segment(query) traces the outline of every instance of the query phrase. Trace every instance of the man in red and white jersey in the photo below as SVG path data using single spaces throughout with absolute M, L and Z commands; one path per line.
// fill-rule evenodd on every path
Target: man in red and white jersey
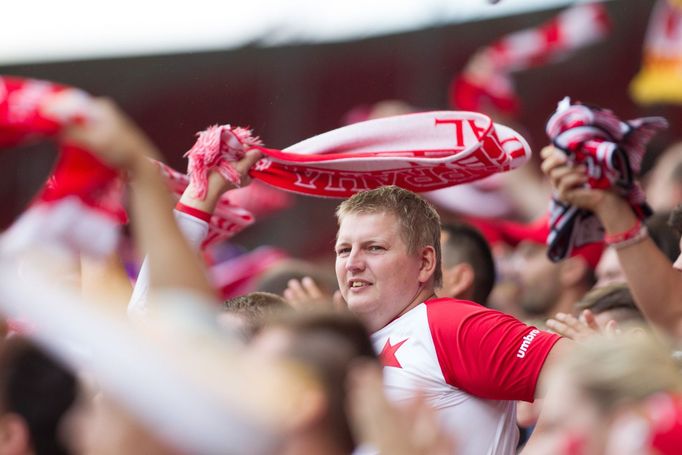
M 538 383 L 547 365 L 570 341 L 526 325 L 512 317 L 468 301 L 436 297 L 433 291 L 441 285 L 440 218 L 431 205 L 415 194 L 394 185 L 360 193 L 343 202 L 337 209 L 339 228 L 336 244 L 336 272 L 341 292 L 350 310 L 360 317 L 373 334 L 372 339 L 384 366 L 384 378 L 388 396 L 397 401 L 407 400 L 420 389 L 441 415 L 446 426 L 457 440 L 458 453 L 474 455 L 514 454 L 519 434 L 515 422 L 515 400 L 533 401 Z

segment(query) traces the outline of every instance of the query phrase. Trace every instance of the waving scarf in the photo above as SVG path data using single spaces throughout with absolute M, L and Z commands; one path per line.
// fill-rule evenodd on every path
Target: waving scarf
M 221 162 L 227 163 L 242 156 L 246 149 L 253 147 L 261 150 L 265 156 L 249 171 L 252 177 L 286 191 L 313 196 L 344 198 L 361 191 L 388 185 L 397 185 L 415 192 L 430 191 L 480 179 L 495 173 L 511 170 L 525 163 L 530 155 L 530 149 L 524 138 L 506 126 L 495 124 L 488 116 L 470 112 L 441 111 L 405 115 L 365 121 L 327 132 L 280 150 L 254 145 L 250 136 L 241 136 L 228 125 L 220 127 L 223 140 L 243 142 L 240 153 L 225 152 Z M 208 161 L 204 156 L 216 154 L 214 149 L 194 148 L 188 155 L 190 172 L 189 176 L 202 194 L 206 185 L 206 174 L 201 172 L 192 172 L 194 160 Z
M 217 169 L 226 179 L 236 181 L 237 175 L 230 163 L 241 158 L 249 147 L 257 147 L 266 155 L 250 171 L 251 176 L 277 188 L 296 193 L 326 197 L 347 197 L 363 190 L 394 184 L 416 192 L 429 191 L 480 179 L 489 175 L 518 167 L 530 158 L 530 150 L 525 140 L 510 128 L 493 123 L 489 117 L 478 113 L 445 111 L 413 114 L 368 121 L 344 127 L 313 137 L 282 150 L 262 147 L 249 130 L 224 126 L 212 128 L 201 134 L 197 143 L 188 153 L 190 174 L 186 176 L 158 163 L 176 193 L 180 193 L 193 178 L 200 194 L 206 189 L 207 169 Z M 88 253 L 103 255 L 111 252 L 117 242 L 117 225 L 126 219 L 120 204 L 121 185 L 116 172 L 90 153 L 71 144 L 60 143 L 60 155 L 54 172 L 31 206 L 3 236 L 2 248 L 15 251 L 33 243 L 54 243 Z M 71 123 L 87 120 L 89 96 L 82 91 L 48 82 L 13 78 L 0 78 L 0 146 L 8 147 L 37 139 L 59 139 L 60 131 Z M 253 215 L 224 197 L 219 201 L 205 245 L 234 234 L 254 221 Z
M 566 153 L 573 164 L 586 166 L 588 179 L 586 186 L 598 189 L 612 188 L 625 197 L 637 216 L 642 219 L 650 215 L 651 210 L 646 203 L 644 194 L 635 178 L 640 169 L 646 145 L 654 134 L 668 125 L 662 117 L 651 117 L 622 121 L 610 111 L 579 104 L 571 104 L 570 99 L 566 98 L 560 102 L 557 110 L 547 122 L 546 131 L 554 146 Z M 550 232 L 547 239 L 550 260 L 558 261 L 569 256 L 574 248 L 590 243 L 600 242 L 603 238 L 603 226 L 593 213 L 561 202 L 553 197 L 550 207 Z
M 511 74 L 564 58 L 578 49 L 589 45 L 603 38 L 610 30 L 610 23 L 605 9 L 601 4 L 581 4 L 569 8 L 539 27 L 523 30 L 509 34 L 476 53 L 460 76 L 453 81 L 450 88 L 451 105 L 459 109 L 476 110 L 485 110 L 484 103 L 488 102 L 497 109 L 511 115 L 518 111 L 520 103 L 516 95 Z
M 89 96 L 80 90 L 43 81 L 4 77 L 0 77 L 0 147 L 6 148 L 38 140 L 57 140 L 59 147 L 59 156 L 53 172 L 30 206 L 3 235 L 0 246 L 4 253 L 15 253 L 33 244 L 56 245 L 94 255 L 106 255 L 115 248 L 118 238 L 118 225 L 125 221 L 125 213 L 120 204 L 122 187 L 117 172 L 106 165 L 88 151 L 74 145 L 59 141 L 59 135 L 63 128 L 74 122 L 87 121 Z

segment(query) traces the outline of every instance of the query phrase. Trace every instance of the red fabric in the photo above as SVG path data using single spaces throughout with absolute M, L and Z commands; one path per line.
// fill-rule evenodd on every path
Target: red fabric
M 483 307 L 473 302 L 444 298 L 426 301 L 429 326 L 443 374 L 448 383 L 476 396 L 489 399 L 533 401 L 538 378 L 547 357 L 556 342 L 561 338 L 557 335 L 538 330 L 521 322 L 509 315 Z
M 178 201 L 176 205 L 176 210 L 185 213 L 205 222 L 209 224 L 212 214 L 208 212 L 186 205 Z
M 640 220 L 637 220 L 635 224 L 629 229 L 625 231 L 618 233 L 609 235 L 605 235 L 604 242 L 608 245 L 612 245 L 627 241 L 633 238 L 639 234 L 642 228 L 642 224 Z
M 115 246 L 117 225 L 127 219 L 121 204 L 122 186 L 117 173 L 88 151 L 70 144 L 59 143 L 59 156 L 53 172 L 29 208 L 8 231 L 5 237 L 6 248 L 17 250 L 36 242 L 56 242 L 73 249 L 92 254 L 105 254 Z M 64 127 L 75 122 L 87 121 L 89 97 L 83 91 L 44 81 L 0 76 L 0 147 L 9 147 L 33 140 L 56 139 Z M 108 231 L 98 238 L 91 232 L 103 229 Z M 70 226 L 65 218 L 74 217 Z
M 346 198 L 360 191 L 393 184 L 415 192 L 425 192 L 481 179 L 490 175 L 516 168 L 526 162 L 530 155 L 530 148 L 522 137 L 507 127 L 495 124 L 485 115 L 469 112 L 442 111 L 403 115 L 361 122 L 318 135 L 282 150 L 260 148 L 266 156 L 249 171 L 251 176 L 278 188 L 297 193 L 316 196 Z
M 233 169 L 230 163 L 241 159 L 248 148 L 259 148 L 265 156 L 250 171 L 251 176 L 274 187 L 296 193 L 326 197 L 348 197 L 360 191 L 392 184 L 417 192 L 428 191 L 480 179 L 492 174 L 512 169 L 524 164 L 530 156 L 530 149 L 524 138 L 505 126 L 494 124 L 489 117 L 476 113 L 447 111 L 404 115 L 357 123 L 313 137 L 282 150 L 261 147 L 249 130 L 228 126 L 213 127 L 199 134 L 199 140 L 189 152 L 189 177 L 161 163 L 156 163 L 168 181 L 171 191 L 179 197 L 192 179 L 199 190 L 199 198 L 205 194 L 209 169 Z M 236 191 L 221 196 L 209 226 L 209 234 L 203 243 L 204 247 L 234 234 L 254 222 L 254 216 L 250 211 L 238 206 L 249 200 Z M 255 205 L 261 208 L 274 205 L 274 209 L 288 205 L 291 199 L 276 196 L 272 195 L 261 199 L 269 202 Z M 250 194 L 266 193 L 262 187 L 256 185 Z
M 650 429 L 650 447 L 655 450 L 655 453 L 662 455 L 674 455 L 679 454 L 682 447 L 682 397 L 673 395 L 663 394 L 659 394 L 649 399 L 646 406 L 646 413 L 651 420 Z
M 511 33 L 476 53 L 460 76 L 452 81 L 450 88 L 450 99 L 452 108 L 477 111 L 486 111 L 486 102 L 504 113 L 515 114 L 519 110 L 520 102 L 516 95 L 511 75 L 515 72 L 524 70 L 566 57 L 579 48 L 591 44 L 607 35 L 610 30 L 610 23 L 604 7 L 599 4 L 584 4 L 568 8 L 541 26 Z
M 231 237 L 253 223 L 255 219 L 252 213 L 232 203 L 230 199 L 230 192 L 226 192 L 218 201 L 215 209 L 209 221 L 209 230 L 206 238 L 202 243 L 201 248 L 205 248 L 210 245 Z M 177 201 L 189 184 L 189 177 L 158 161 L 152 161 L 158 166 L 160 171 L 165 178 L 171 192 L 175 197 Z
M 196 196 L 201 199 L 205 198 L 207 189 L 208 173 L 212 170 L 219 172 L 225 180 L 231 182 L 235 187 L 240 187 L 240 176 L 237 170 L 230 164 L 243 158 L 246 151 L 251 147 L 262 144 L 259 138 L 252 136 L 251 130 L 243 128 L 233 128 L 228 125 L 219 126 L 215 124 L 204 131 L 197 133 L 198 138 L 195 144 L 185 155 L 188 159 L 188 175 L 196 191 Z
M 648 117 L 622 121 L 609 110 L 586 106 L 579 103 L 572 104 L 569 98 L 564 98 L 545 126 L 547 135 L 555 146 L 566 154 L 572 164 L 585 166 L 588 179 L 585 186 L 600 189 L 612 188 L 626 198 L 636 215 L 642 220 L 652 213 L 645 200 L 645 195 L 635 179 L 639 172 L 648 141 L 660 130 L 668 126 L 666 120 L 660 117 Z M 547 239 L 550 260 L 558 261 L 571 255 L 574 248 L 603 241 L 603 228 L 597 217 L 593 213 L 563 203 L 553 197 L 550 207 L 550 232 Z
M 237 257 L 215 265 L 210 270 L 210 274 L 213 284 L 219 289 L 223 299 L 227 299 L 241 295 L 252 291 L 252 284 L 254 280 L 271 267 L 289 256 L 283 250 L 276 248 L 267 246 L 263 246 Z
M 502 243 L 512 246 L 516 246 L 523 241 L 529 241 L 538 244 L 546 244 L 547 238 L 550 232 L 549 220 L 549 216 L 543 216 L 530 223 L 523 223 L 506 220 L 477 218 L 473 217 L 464 217 L 465 221 L 477 228 L 491 245 Z M 571 257 L 579 256 L 583 258 L 590 268 L 595 269 L 600 260 L 604 250 L 605 246 L 601 241 L 594 243 L 590 243 L 574 248 L 571 252 Z
M 9 147 L 17 145 L 29 139 L 45 137 L 55 137 L 61 129 L 61 125 L 58 120 L 46 117 L 40 109 L 40 104 L 46 96 L 64 91 L 66 87 L 61 86 L 42 81 L 29 80 L 7 77 L 0 77 L 0 147 Z

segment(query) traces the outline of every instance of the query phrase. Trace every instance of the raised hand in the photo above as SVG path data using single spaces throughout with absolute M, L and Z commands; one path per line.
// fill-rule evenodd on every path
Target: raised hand
M 333 308 L 338 309 L 342 304 L 345 308 L 345 302 L 341 304 L 335 294 L 331 295 L 320 289 L 311 277 L 305 277 L 300 280 L 294 279 L 288 280 L 288 286 L 282 295 L 293 308 L 300 310 L 320 308 Z

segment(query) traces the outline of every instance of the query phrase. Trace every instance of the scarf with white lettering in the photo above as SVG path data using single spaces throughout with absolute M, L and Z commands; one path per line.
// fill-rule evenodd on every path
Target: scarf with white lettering
M 454 80 L 450 88 L 451 105 L 456 108 L 475 111 L 486 110 L 485 102 L 489 103 L 498 110 L 510 114 L 516 113 L 520 105 L 511 76 L 515 72 L 521 71 L 565 58 L 578 49 L 591 44 L 601 39 L 610 32 L 610 24 L 605 8 L 599 3 L 579 5 L 569 8 L 539 27 L 522 30 L 507 35 L 476 53 L 459 77 Z
M 660 130 L 667 126 L 666 119 L 659 117 L 650 117 L 621 121 L 611 111 L 579 104 L 571 104 L 569 97 L 563 99 L 546 125 L 546 131 L 554 146 L 566 153 L 573 165 L 585 165 L 588 178 L 586 186 L 597 189 L 612 188 L 626 198 L 636 215 L 642 220 L 652 213 L 646 202 L 644 193 L 635 179 L 640 170 L 646 144 Z M 550 260 L 557 261 L 570 256 L 573 249 L 589 243 L 601 242 L 604 234 L 600 221 L 593 213 L 561 202 L 553 197 L 550 207 L 550 232 L 547 239 Z
M 403 115 L 361 122 L 324 133 L 281 150 L 263 147 L 250 130 L 229 125 L 213 126 L 198 134 L 198 140 L 185 155 L 188 159 L 188 175 L 181 173 L 160 162 L 156 162 L 169 184 L 171 191 L 179 198 L 191 180 L 198 197 L 205 197 L 209 170 L 215 169 L 227 180 L 238 186 L 239 177 L 232 164 L 243 157 L 248 149 L 257 148 L 265 155 L 250 171 L 250 176 L 258 180 L 248 187 L 227 192 L 220 198 L 209 224 L 209 232 L 201 248 L 232 236 L 254 222 L 252 211 L 268 212 L 285 207 L 291 201 L 259 182 L 290 192 L 321 197 L 348 197 L 358 192 L 386 185 L 397 185 L 415 192 L 425 192 L 481 179 L 493 174 L 513 169 L 525 163 L 530 155 L 530 149 L 524 138 L 506 126 L 494 124 L 490 118 L 478 113 L 445 111 Z M 269 203 L 246 204 L 253 197 Z
M 296 193 L 314 196 L 344 198 L 361 191 L 388 185 L 396 185 L 415 192 L 425 192 L 481 179 L 493 174 L 513 169 L 525 163 L 530 155 L 530 148 L 522 136 L 505 126 L 496 124 L 486 115 L 469 112 L 440 111 L 403 115 L 360 122 L 318 135 L 281 150 L 258 146 L 250 136 L 227 125 L 219 127 L 221 134 L 211 133 L 222 139 L 220 160 L 214 160 L 216 144 L 212 142 L 212 149 L 195 147 L 188 153 L 190 177 L 202 195 L 206 187 L 206 165 L 196 166 L 193 161 L 226 167 L 229 162 L 241 158 L 248 148 L 259 148 L 265 156 L 250 170 L 250 176 L 278 188 Z M 232 174 L 224 172 L 225 177 Z
M 53 172 L 30 206 L 1 237 L 0 248 L 4 253 L 15 253 L 35 244 L 52 245 L 97 256 L 107 255 L 115 248 L 118 238 L 118 226 L 127 219 L 120 203 L 122 188 L 117 171 L 109 167 L 89 152 L 72 144 L 59 142 L 59 135 L 63 127 L 72 122 L 87 121 L 89 96 L 82 91 L 44 81 L 7 77 L 0 77 L 0 148 L 12 147 L 38 140 L 58 140 L 59 155 Z

